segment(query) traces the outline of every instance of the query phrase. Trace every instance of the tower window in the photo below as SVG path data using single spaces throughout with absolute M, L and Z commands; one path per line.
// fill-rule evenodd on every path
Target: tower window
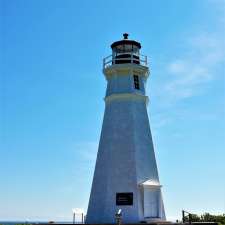
M 137 75 L 133 75 L 134 83 L 134 88 L 139 90 L 140 89 L 139 78 Z

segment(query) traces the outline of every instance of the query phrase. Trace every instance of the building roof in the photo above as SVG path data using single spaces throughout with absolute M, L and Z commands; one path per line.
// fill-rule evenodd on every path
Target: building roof
M 141 185 L 146 186 L 152 186 L 161 187 L 160 183 L 158 181 L 150 180 L 146 180 L 145 182 L 141 183 Z
M 138 47 L 139 49 L 141 48 L 141 44 L 139 42 L 132 40 L 128 40 L 128 35 L 129 34 L 125 33 L 123 34 L 124 38 L 123 40 L 117 41 L 113 43 L 112 43 L 111 47 L 112 49 L 117 46 L 120 45 L 128 44 L 129 45 L 134 45 Z

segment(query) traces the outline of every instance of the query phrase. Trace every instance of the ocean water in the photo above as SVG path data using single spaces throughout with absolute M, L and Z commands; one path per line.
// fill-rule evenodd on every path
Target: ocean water
M 33 223 L 31 224 L 35 223 L 39 224 L 39 222 L 30 221 L 29 223 L 25 221 L 0 221 L 0 224 L 3 225 L 11 225 L 22 224 L 26 224 Z
M 28 221 L 30 222 L 24 221 L 0 221 L 0 225 L 9 225 L 24 224 L 47 224 L 50 222 L 48 221 Z M 51 224 L 72 224 L 72 220 L 71 222 L 66 221 L 68 222 L 62 221 L 53 221 L 55 222 Z M 81 224 L 81 222 L 75 222 L 75 224 Z

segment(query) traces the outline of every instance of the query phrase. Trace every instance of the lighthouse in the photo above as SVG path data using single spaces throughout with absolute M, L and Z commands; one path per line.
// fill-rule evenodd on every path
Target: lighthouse
M 146 82 L 150 74 L 147 59 L 147 57 L 140 54 L 141 44 L 137 41 L 128 39 L 128 34 L 125 33 L 123 39 L 115 42 L 111 44 L 112 54 L 103 59 L 103 72 L 107 82 L 107 86 L 105 98 L 105 110 L 95 169 L 86 219 L 86 223 L 91 224 L 98 224 L 115 223 L 115 214 L 120 210 L 122 214 L 122 222 L 127 223 L 154 222 L 166 220 L 160 182 L 159 179 L 150 126 L 147 111 L 148 97 L 145 90 Z

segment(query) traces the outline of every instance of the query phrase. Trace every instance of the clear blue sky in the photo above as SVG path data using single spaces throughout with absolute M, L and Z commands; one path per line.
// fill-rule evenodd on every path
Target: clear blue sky
M 143 43 L 142 53 L 148 55 L 150 61 L 151 75 L 148 81 L 147 92 L 150 98 L 148 109 L 161 182 L 163 186 L 163 191 L 166 213 L 169 219 L 180 218 L 181 210 L 185 209 L 195 213 L 225 213 L 225 62 L 225 32 L 225 0 L 181 0 L 109 1 L 41 0 L 37 1 L 23 0 L 1 1 L 0 22 L 0 72 L 1 76 L 0 121 L 1 142 L 0 147 L 0 220 L 28 219 L 33 220 L 70 220 L 72 216 L 72 208 L 87 208 L 104 109 L 104 98 L 106 83 L 102 71 L 102 58 L 110 54 L 110 44 L 114 41 L 119 40 L 124 32 L 130 33 L 130 37 Z

